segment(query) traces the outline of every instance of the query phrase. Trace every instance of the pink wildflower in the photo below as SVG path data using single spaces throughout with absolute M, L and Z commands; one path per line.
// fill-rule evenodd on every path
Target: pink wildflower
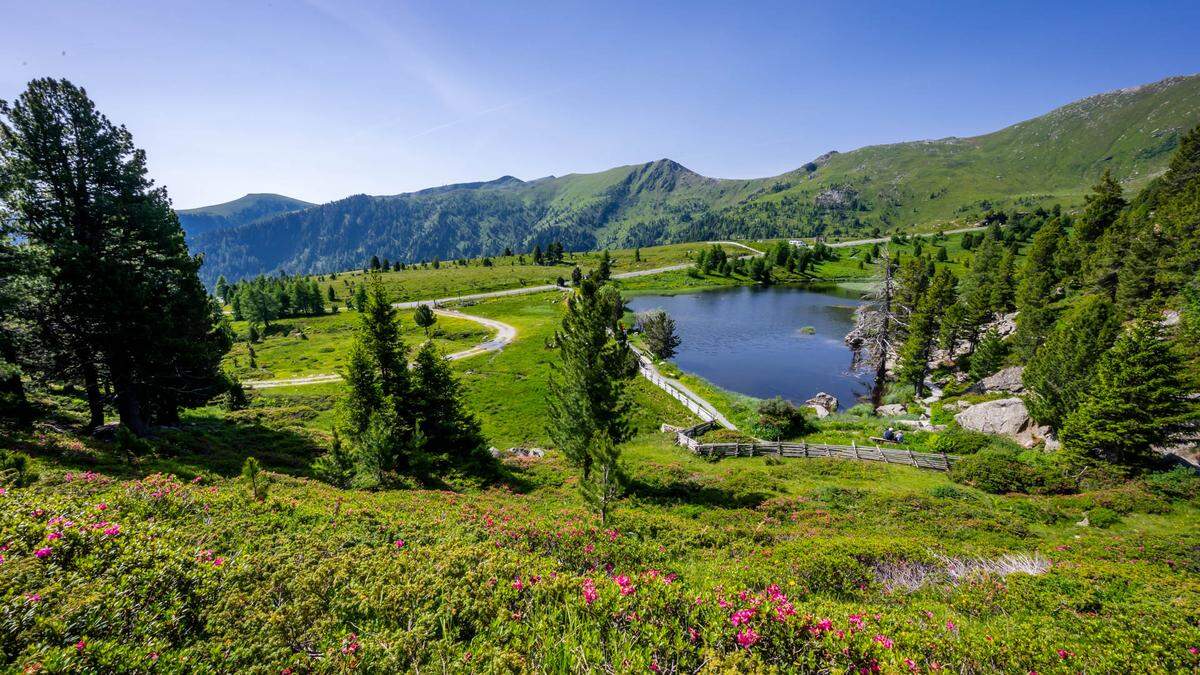
M 1193 646 L 1188 648 L 1189 653 L 1193 655 L 1200 655 L 1200 648 Z
M 873 639 L 877 643 L 878 643 L 886 649 L 893 649 L 893 641 L 889 638 L 881 634 L 876 634 Z
M 598 598 L 598 592 L 595 587 L 593 580 L 589 578 L 584 580 L 582 587 L 582 591 L 585 604 L 590 605 Z
M 404 548 L 406 542 L 402 539 L 397 539 L 394 543 L 395 548 L 399 549 Z
M 52 552 L 52 549 L 48 547 L 44 547 L 35 551 L 35 556 L 41 559 L 50 556 Z
M 904 661 L 905 665 L 907 666 L 909 670 L 915 672 L 919 670 L 919 668 L 916 662 L 909 658 L 905 658 Z
M 217 557 L 213 559 L 212 564 L 214 567 L 218 567 L 222 566 L 225 560 L 223 557 Z
M 361 647 L 357 639 L 356 633 L 350 633 L 344 640 L 341 649 L 341 653 L 348 655 L 353 654 L 359 651 Z
M 661 671 L 660 667 L 656 661 L 652 661 L 649 666 L 649 670 L 656 673 Z
M 27 602 L 33 604 L 38 603 L 42 601 L 42 596 L 37 593 L 28 593 L 25 597 Z
M 852 629 L 862 629 L 864 625 L 863 619 L 865 615 L 859 614 L 851 614 L 848 618 L 849 624 Z
M 729 619 L 732 625 L 737 626 L 749 623 L 755 614 L 755 610 L 751 609 L 743 609 L 734 612 Z
M 759 641 L 760 637 L 758 633 L 748 626 L 737 633 L 736 638 L 738 645 L 746 649 L 748 649 Z
M 109 536 L 115 536 L 120 534 L 120 526 L 115 524 L 103 530 L 104 535 Z
M 1064 649 L 1059 648 L 1056 652 L 1060 659 L 1065 660 L 1075 655 L 1074 653 Z
M 583 550 L 586 554 L 590 554 L 594 552 L 595 548 L 594 544 L 589 543 L 585 545 Z
M 696 642 L 699 638 L 700 633 L 696 628 L 688 626 L 688 637 L 690 642 Z
M 78 653 L 82 653 L 86 646 L 86 641 L 82 639 L 75 644 L 75 648 Z
M 958 629 L 952 620 L 947 620 L 946 625 L 946 631 L 954 632 Z
M 107 510 L 108 506 L 106 503 L 101 503 L 97 505 L 97 509 L 101 511 L 103 511 Z
M 511 583 L 511 587 L 516 590 L 519 591 L 523 589 L 524 585 L 519 577 Z
M 614 541 L 619 537 L 619 533 L 617 529 L 613 529 L 606 532 L 610 540 L 610 541 Z

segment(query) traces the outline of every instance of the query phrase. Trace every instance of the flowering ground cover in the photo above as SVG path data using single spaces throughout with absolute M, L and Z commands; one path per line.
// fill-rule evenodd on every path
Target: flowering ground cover
M 1200 638 L 1200 536 L 1195 502 L 1172 500 L 1142 483 L 1070 497 L 991 496 L 951 484 L 944 475 L 907 468 L 831 461 L 777 464 L 758 458 L 709 463 L 683 455 L 651 436 L 642 436 L 628 454 L 632 485 L 613 528 L 599 529 L 576 495 L 573 474 L 555 457 L 509 464 L 506 482 L 493 487 L 375 493 L 338 490 L 304 477 L 271 473 L 268 499 L 255 502 L 244 484 L 179 458 L 177 476 L 137 468 L 113 474 L 76 468 L 88 459 L 107 467 L 103 444 L 65 449 L 69 436 L 51 433 L 22 441 L 75 458 L 71 467 L 39 459 L 41 481 L 0 494 L 0 661 L 5 668 L 59 671 L 227 671 L 588 670 L 676 672 L 790 670 L 849 672 L 1177 672 L 1195 669 Z M 1045 560 L 1041 573 L 957 573 L 947 561 L 989 560 L 1013 551 Z M 1107 529 L 1076 527 L 1082 512 L 1098 502 L 1123 512 L 1121 522 Z M 894 584 L 897 564 L 922 569 L 925 583 L 914 589 Z

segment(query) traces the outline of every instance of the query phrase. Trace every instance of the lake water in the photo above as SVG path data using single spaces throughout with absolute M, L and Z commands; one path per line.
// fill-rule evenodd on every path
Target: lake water
M 844 411 L 870 390 L 871 376 L 849 372 L 852 354 L 842 340 L 853 326 L 853 311 L 860 304 L 859 293 L 824 287 L 777 287 L 741 287 L 664 296 L 639 296 L 629 299 L 629 306 L 636 312 L 659 308 L 667 311 L 675 321 L 682 343 L 673 361 L 684 370 L 700 376 L 723 388 L 762 399 L 778 395 L 799 404 L 821 390 L 837 397 Z M 816 330 L 806 335 L 806 326 Z

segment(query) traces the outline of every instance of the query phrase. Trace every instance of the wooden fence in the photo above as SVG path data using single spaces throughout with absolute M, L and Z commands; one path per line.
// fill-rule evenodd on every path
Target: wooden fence
M 648 380 L 675 398 L 698 417 L 708 423 L 713 423 L 715 418 L 710 412 L 685 394 L 674 387 L 659 375 L 643 364 L 639 369 L 640 374 Z
M 925 453 L 899 449 L 886 449 L 875 446 L 842 445 L 776 442 L 765 442 L 702 443 L 693 438 L 714 426 L 711 421 L 699 425 L 675 431 L 677 444 L 687 448 L 697 455 L 708 457 L 732 457 L 769 455 L 784 458 L 833 458 L 883 462 L 890 464 L 899 464 L 940 471 L 947 471 L 959 457 L 943 453 Z

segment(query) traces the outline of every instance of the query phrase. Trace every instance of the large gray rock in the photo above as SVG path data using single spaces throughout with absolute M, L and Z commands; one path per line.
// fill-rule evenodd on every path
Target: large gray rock
M 1025 447 L 1030 447 L 1045 439 L 1049 432 L 1048 428 L 1037 425 L 1030 417 L 1023 401 L 1016 397 L 996 400 L 972 405 L 955 416 L 955 420 L 962 428 L 979 432 L 1010 437 Z
M 838 411 L 839 403 L 836 397 L 824 392 L 820 392 L 804 402 L 804 405 L 812 408 L 819 418 L 823 418 L 832 413 Z
M 900 404 L 888 404 L 876 408 L 875 413 L 880 416 L 891 417 L 907 414 L 907 406 Z
M 982 379 L 971 388 L 975 391 L 984 393 L 1001 392 L 1019 394 L 1025 391 L 1022 379 L 1024 366 L 1011 366 Z

